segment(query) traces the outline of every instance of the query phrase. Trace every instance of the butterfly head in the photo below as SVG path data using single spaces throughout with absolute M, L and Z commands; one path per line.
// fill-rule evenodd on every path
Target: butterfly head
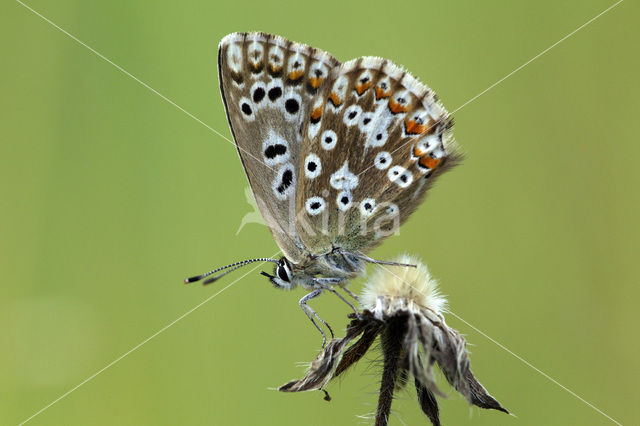
M 267 273 L 263 271 L 261 274 L 269 278 L 269 280 L 275 287 L 287 290 L 293 289 L 296 285 L 290 262 L 283 256 L 275 265 L 273 275 Z

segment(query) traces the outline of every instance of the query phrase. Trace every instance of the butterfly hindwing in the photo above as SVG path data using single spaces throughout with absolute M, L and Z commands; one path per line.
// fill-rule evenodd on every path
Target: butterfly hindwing
M 451 131 L 452 124 L 445 109 L 441 106 L 433 92 L 399 67 L 384 59 L 364 56 L 332 69 L 329 83 L 320 97 L 316 98 L 311 112 L 305 118 L 303 132 L 304 141 L 300 154 L 301 169 L 297 190 L 298 232 L 303 243 L 313 253 L 325 253 L 337 246 L 349 251 L 367 252 L 396 230 L 423 200 L 426 191 L 438 175 L 456 162 L 458 155 Z
M 299 175 L 301 145 L 306 141 L 301 132 L 305 119 L 309 114 L 313 103 L 328 83 L 330 71 L 339 63 L 331 55 L 305 45 L 291 42 L 281 37 L 262 33 L 234 33 L 225 37 L 219 45 L 218 60 L 220 87 L 230 127 L 244 168 L 252 190 L 265 221 L 286 257 L 295 263 L 301 259 L 305 253 L 304 245 L 297 233 L 295 225 L 296 192 Z

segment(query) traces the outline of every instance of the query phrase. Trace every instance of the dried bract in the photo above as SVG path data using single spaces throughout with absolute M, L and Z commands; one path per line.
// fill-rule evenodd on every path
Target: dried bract
M 465 340 L 458 332 L 447 325 L 442 315 L 447 301 L 437 292 L 437 283 L 431 277 L 426 267 L 413 257 L 401 256 L 396 262 L 401 263 L 417 264 L 416 268 L 380 265 L 369 281 L 360 299 L 364 308 L 358 315 L 351 314 L 352 322 L 347 326 L 345 338 L 334 338 L 318 355 L 303 378 L 283 385 L 279 390 L 287 392 L 294 392 L 324 389 L 328 382 L 341 374 L 364 356 L 378 336 L 384 360 L 376 423 L 380 425 L 386 425 L 395 390 L 404 386 L 412 376 L 420 407 L 435 426 L 440 424 L 436 396 L 446 396 L 436 385 L 433 365 L 437 365 L 451 385 L 466 398 L 469 403 L 482 408 L 493 409 L 508 413 L 486 390 L 476 379 L 471 371 Z

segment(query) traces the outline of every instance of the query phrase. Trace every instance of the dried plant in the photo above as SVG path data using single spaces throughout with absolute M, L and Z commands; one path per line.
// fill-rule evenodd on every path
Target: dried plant
M 383 356 L 383 368 L 376 415 L 376 425 L 387 425 L 395 391 L 406 386 L 411 378 L 416 389 L 420 407 L 435 426 L 440 425 L 439 412 L 436 396 L 447 397 L 436 385 L 433 366 L 438 365 L 448 382 L 472 404 L 482 408 L 493 409 L 508 413 L 486 390 L 476 379 L 471 371 L 464 337 L 446 324 L 442 313 L 445 309 L 446 301 L 438 292 L 435 280 L 431 278 L 426 267 L 414 258 L 402 255 L 396 262 L 416 264 L 415 268 L 380 265 L 368 283 L 360 299 L 364 309 L 357 315 L 351 314 L 345 337 L 332 339 L 312 362 L 308 371 L 302 379 L 290 382 L 280 387 L 279 391 L 290 392 L 324 390 L 329 381 L 340 375 L 364 356 L 378 337 Z

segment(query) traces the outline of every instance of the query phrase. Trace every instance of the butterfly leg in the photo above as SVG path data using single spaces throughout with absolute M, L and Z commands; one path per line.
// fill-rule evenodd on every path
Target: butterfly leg
M 330 326 L 321 318 L 318 315 L 311 307 L 307 305 L 308 301 L 316 297 L 322 293 L 323 289 L 322 288 L 313 291 L 302 298 L 299 302 L 300 306 L 311 321 L 314 325 L 321 333 L 323 338 L 323 342 L 322 346 L 324 349 L 326 342 L 326 336 L 323 330 L 317 323 L 315 319 L 319 320 L 322 324 L 326 326 L 330 332 L 333 339 L 334 334 Z
M 329 285 L 337 284 L 345 280 L 338 278 L 314 278 L 314 282 L 321 286 L 323 288 L 333 293 L 352 308 L 355 313 L 358 314 L 358 310 L 347 300 L 334 289 Z M 340 287 L 344 290 L 355 298 L 355 295 L 343 287 Z
M 345 262 L 346 263 L 354 270 L 359 270 L 361 266 L 357 264 L 345 254 L 349 252 L 344 251 L 339 247 L 332 246 L 332 252 L 330 253 L 339 253 Z
M 346 287 L 341 285 L 342 286 L 340 286 L 343 291 L 355 300 L 359 302 L 357 295 L 356 295 L 347 288 Z
M 417 265 L 413 264 L 408 264 L 389 261 L 376 260 L 365 255 L 360 253 L 350 253 L 362 260 L 368 263 L 384 265 L 397 266 L 413 267 L 417 267 Z

